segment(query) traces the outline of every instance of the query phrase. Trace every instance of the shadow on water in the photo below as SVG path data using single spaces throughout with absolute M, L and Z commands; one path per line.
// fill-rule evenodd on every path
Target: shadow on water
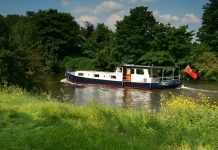
M 118 107 L 136 109 L 154 111 L 158 111 L 160 108 L 160 104 L 167 99 L 173 94 L 174 95 L 184 96 L 187 97 L 198 98 L 200 92 L 204 95 L 212 98 L 210 99 L 217 102 L 218 92 L 218 82 L 185 82 L 183 86 L 179 88 L 175 89 L 153 90 L 141 90 L 126 88 L 117 88 L 101 86 L 85 85 L 72 85 L 61 83 L 60 84 L 60 80 L 63 79 L 63 76 L 54 77 L 54 78 L 48 82 L 48 87 L 52 96 L 61 100 L 69 101 L 75 104 L 80 105 L 84 105 L 93 101 L 107 105 L 113 106 L 114 107 Z

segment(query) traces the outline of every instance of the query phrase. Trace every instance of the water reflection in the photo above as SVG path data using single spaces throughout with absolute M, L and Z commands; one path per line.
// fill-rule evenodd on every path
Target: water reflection
M 145 91 L 127 88 L 115 88 L 109 87 L 93 86 L 89 86 L 68 85 L 64 86 L 64 96 L 67 97 L 74 103 L 79 105 L 83 105 L 89 103 L 93 101 L 104 104 L 116 107 L 131 108 L 135 109 L 154 110 L 158 110 L 160 105 L 161 100 L 160 102 L 161 97 L 160 92 L 156 91 Z
M 123 102 L 123 106 L 126 107 L 130 107 L 133 101 L 131 97 L 131 90 L 129 88 L 125 88 L 123 91 L 123 98 L 122 96 Z

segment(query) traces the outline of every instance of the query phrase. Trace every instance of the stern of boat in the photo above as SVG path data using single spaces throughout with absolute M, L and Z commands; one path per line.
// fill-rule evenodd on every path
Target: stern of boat
M 175 88 L 181 86 L 182 82 L 180 80 L 174 79 L 173 80 L 161 81 L 159 84 L 160 88 Z

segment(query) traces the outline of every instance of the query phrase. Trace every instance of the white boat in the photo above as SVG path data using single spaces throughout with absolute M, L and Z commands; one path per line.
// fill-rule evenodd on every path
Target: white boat
M 120 87 L 128 87 L 142 89 L 158 89 L 171 88 L 175 88 L 181 85 L 181 82 L 179 74 L 180 69 L 178 67 L 162 66 L 146 66 L 130 64 L 122 64 L 117 66 L 116 72 L 91 71 L 67 71 L 65 74 L 67 78 L 68 81 L 75 84 L 91 84 L 102 85 Z

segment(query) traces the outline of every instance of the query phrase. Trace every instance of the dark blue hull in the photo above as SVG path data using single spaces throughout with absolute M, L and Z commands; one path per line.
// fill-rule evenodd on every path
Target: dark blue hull
M 88 84 L 103 85 L 107 86 L 122 87 L 128 87 L 140 89 L 160 89 L 171 88 L 175 88 L 181 85 L 181 82 L 180 82 L 176 80 L 172 82 L 166 84 L 158 83 L 145 83 L 127 82 L 117 81 L 103 80 L 95 79 L 80 77 L 69 74 L 68 73 L 67 77 L 70 82 L 80 84 Z

